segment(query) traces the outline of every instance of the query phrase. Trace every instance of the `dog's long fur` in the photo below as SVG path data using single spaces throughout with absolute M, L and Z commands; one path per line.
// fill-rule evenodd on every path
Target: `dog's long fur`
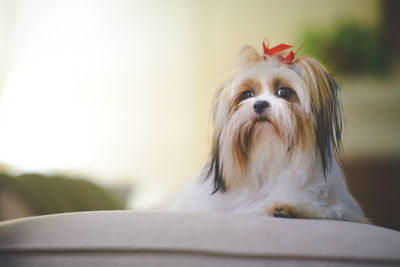
M 363 222 L 367 222 L 362 210 L 348 190 L 341 170 L 336 159 L 341 146 L 342 112 L 339 87 L 333 78 L 320 63 L 310 58 L 300 58 L 290 64 L 283 64 L 280 55 L 262 57 L 253 48 L 246 46 L 239 51 L 235 74 L 218 89 L 215 99 L 213 116 L 214 128 L 213 143 L 209 160 L 202 170 L 197 180 L 189 186 L 181 197 L 173 206 L 172 210 L 240 212 L 285 217 L 334 219 Z M 255 101 L 265 101 L 267 106 L 263 112 L 255 112 Z M 285 93 L 290 92 L 289 97 L 281 97 L 280 93 Z

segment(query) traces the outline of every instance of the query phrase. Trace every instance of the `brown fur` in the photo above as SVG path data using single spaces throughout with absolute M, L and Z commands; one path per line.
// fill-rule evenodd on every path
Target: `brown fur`
M 287 204 L 284 204 L 276 202 L 272 206 L 265 208 L 264 213 L 267 215 L 276 217 L 293 218 L 299 217 L 299 211 L 294 207 Z
M 247 163 L 251 147 L 251 143 L 253 135 L 255 125 L 256 124 L 252 123 L 250 125 L 246 124 L 245 124 L 241 126 L 241 130 L 238 131 L 236 136 L 235 137 L 236 142 L 233 142 L 233 145 L 232 150 L 234 154 L 237 163 L 241 169 L 245 170 L 246 168 Z
M 311 98 L 311 107 L 315 120 L 313 123 L 315 136 L 316 147 L 321 156 L 324 172 L 329 170 L 332 159 L 332 155 L 335 156 L 339 153 L 341 146 L 342 118 L 342 109 L 339 94 L 339 87 L 333 78 L 325 69 L 322 65 L 315 60 L 310 58 L 301 58 L 295 62 L 300 69 L 302 75 L 303 75 L 309 89 Z

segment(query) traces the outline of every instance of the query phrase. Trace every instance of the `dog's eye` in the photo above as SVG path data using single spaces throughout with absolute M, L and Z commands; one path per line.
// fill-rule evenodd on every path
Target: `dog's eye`
M 246 91 L 244 91 L 241 95 L 241 99 L 242 101 L 246 99 L 250 98 L 254 96 L 254 93 L 252 91 L 248 90 Z
M 276 91 L 276 95 L 282 98 L 287 99 L 291 97 L 294 92 L 293 91 L 293 90 L 287 87 L 281 87 Z

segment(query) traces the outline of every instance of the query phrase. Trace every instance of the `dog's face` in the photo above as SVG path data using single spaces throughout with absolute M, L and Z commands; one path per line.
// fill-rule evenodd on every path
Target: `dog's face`
M 304 164 L 305 157 L 309 162 L 319 160 L 321 169 L 325 172 L 329 169 L 330 161 L 340 144 L 341 124 L 341 111 L 337 84 L 319 63 L 312 59 L 306 58 L 299 59 L 290 64 L 283 63 L 280 56 L 263 57 L 250 47 L 244 47 L 239 53 L 237 60 L 237 70 L 233 77 L 217 91 L 214 109 L 214 133 L 213 148 L 209 168 L 209 174 L 214 176 L 214 191 L 224 191 L 239 184 L 252 175 L 259 179 L 260 174 L 267 169 L 269 173 L 278 172 L 288 166 L 296 168 L 296 164 Z

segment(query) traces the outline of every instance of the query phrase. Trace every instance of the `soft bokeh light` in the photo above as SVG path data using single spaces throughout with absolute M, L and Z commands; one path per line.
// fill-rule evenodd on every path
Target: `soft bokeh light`
M 1 146 L 0 161 L 4 163 L 25 171 L 49 171 L 57 169 L 79 168 L 86 164 L 90 161 L 91 143 L 91 133 L 87 126 L 84 114 L 76 103 L 74 88 L 57 70 L 51 67 L 37 64 L 24 64 L 17 69 L 10 76 L 4 89 L 3 102 L 1 109 L 0 148 Z M 68 70 L 62 69 L 63 74 Z

